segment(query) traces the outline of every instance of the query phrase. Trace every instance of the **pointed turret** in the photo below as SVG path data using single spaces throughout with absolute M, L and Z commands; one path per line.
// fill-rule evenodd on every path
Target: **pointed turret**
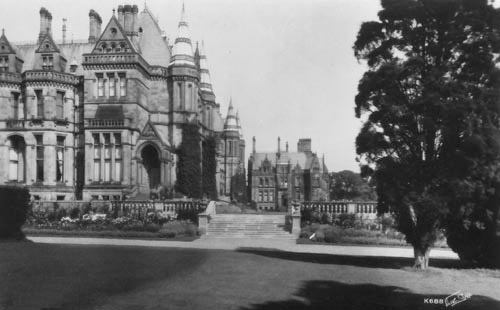
M 187 23 L 185 15 L 185 7 L 183 2 L 181 15 L 181 19 L 178 25 L 178 35 L 175 41 L 172 51 L 172 55 L 170 65 L 188 65 L 195 66 L 194 57 L 189 31 L 188 23 Z
M 18 54 L 17 50 L 11 45 L 5 34 L 4 28 L 2 29 L 2 33 L 0 37 L 0 55 L 3 56 L 0 60 L 0 72 L 5 72 L 20 73 L 24 62 Z
M 204 42 L 203 40 L 201 45 L 200 60 L 200 87 L 201 91 L 212 93 L 214 93 L 213 92 L 210 75 L 208 67 L 207 59 L 205 51 Z
M 232 100 L 231 98 L 230 102 L 227 115 L 225 122 L 224 129 L 225 132 L 230 131 L 238 132 L 238 127 L 236 115 L 232 104 Z

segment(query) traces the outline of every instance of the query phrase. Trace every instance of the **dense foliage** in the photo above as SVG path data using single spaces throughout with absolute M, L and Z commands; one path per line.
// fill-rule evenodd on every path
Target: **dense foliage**
M 212 200 L 216 200 L 218 196 L 217 194 L 216 173 L 217 166 L 216 151 L 216 138 L 212 136 L 205 138 L 202 144 L 202 150 L 203 160 L 202 173 L 203 181 L 202 179 L 203 192 L 204 196 Z
M 463 244 L 478 248 L 476 254 L 485 250 L 486 244 L 492 244 L 498 211 L 500 137 L 499 126 L 500 97 L 499 72 L 495 65 L 499 49 L 499 13 L 484 0 L 381 0 L 382 9 L 379 13 L 379 21 L 366 22 L 362 24 L 354 46 L 355 56 L 368 64 L 369 68 L 359 83 L 355 113 L 365 122 L 356 140 L 357 152 L 366 166 L 362 169 L 365 175 L 372 175 L 376 182 L 380 212 L 394 212 L 397 226 L 415 250 L 415 268 L 425 268 L 428 264 L 428 254 L 441 228 L 448 228 L 450 246 L 460 253 Z M 484 245 L 478 245 L 478 240 L 487 240 Z
M 178 161 L 177 166 L 177 174 L 176 191 L 177 191 L 191 198 L 202 198 L 202 183 L 201 154 L 201 138 L 199 132 L 199 125 L 188 123 L 182 125 L 182 141 L 177 150 Z
M 22 225 L 25 223 L 30 206 L 30 195 L 28 189 L 22 187 L 8 186 L 0 186 L 0 239 L 23 239 L 24 235 L 21 229 Z
M 237 202 L 246 203 L 247 201 L 247 190 L 246 179 L 244 170 L 240 170 L 237 174 L 232 177 L 231 178 L 231 191 L 230 195 L 232 200 Z
M 350 200 L 359 201 L 376 200 L 376 194 L 373 182 L 370 182 L 362 178 L 360 174 L 349 170 L 345 170 L 338 172 L 332 172 L 330 175 L 330 200 Z

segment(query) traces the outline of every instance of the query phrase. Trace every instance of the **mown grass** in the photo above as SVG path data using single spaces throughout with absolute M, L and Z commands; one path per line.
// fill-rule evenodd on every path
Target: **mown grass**
M 443 305 L 424 304 L 425 298 L 443 298 L 457 290 L 472 294 L 472 298 L 452 308 L 455 309 L 500 309 L 500 279 L 484 270 L 461 270 L 457 260 L 431 260 L 431 267 L 425 273 L 406 268 L 413 263 L 410 258 L 357 257 L 342 255 L 313 254 L 254 249 L 243 249 L 236 251 L 106 246 L 63 245 L 9 242 L 1 244 L 0 260 L 0 309 L 8 310 L 49 308 L 54 309 L 189 309 L 193 310 L 246 309 L 259 310 L 292 309 L 350 309 L 354 310 L 369 309 L 444 309 Z

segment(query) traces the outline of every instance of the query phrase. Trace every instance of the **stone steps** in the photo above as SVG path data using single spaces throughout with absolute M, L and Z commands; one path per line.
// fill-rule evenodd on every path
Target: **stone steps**
M 219 214 L 211 218 L 207 232 L 207 237 L 222 238 L 267 238 L 290 239 L 294 238 L 292 234 L 288 231 L 286 231 L 285 214 L 271 214 L 267 215 L 259 214 Z

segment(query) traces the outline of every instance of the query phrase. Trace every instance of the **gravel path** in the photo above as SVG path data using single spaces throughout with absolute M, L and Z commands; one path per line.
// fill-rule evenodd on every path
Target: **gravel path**
M 296 244 L 295 240 L 272 239 L 268 238 L 255 239 L 233 238 L 213 238 L 203 237 L 192 242 L 151 240 L 96 238 L 54 237 L 29 237 L 28 239 L 38 243 L 73 244 L 102 245 L 133 246 L 156 247 L 188 248 L 203 249 L 210 249 L 233 250 L 245 248 L 252 248 L 273 249 L 297 253 L 333 254 L 338 255 L 365 256 L 388 257 L 413 257 L 413 249 L 409 247 L 356 246 L 326 245 Z M 430 253 L 430 258 L 458 259 L 457 254 L 448 249 L 432 249 Z

